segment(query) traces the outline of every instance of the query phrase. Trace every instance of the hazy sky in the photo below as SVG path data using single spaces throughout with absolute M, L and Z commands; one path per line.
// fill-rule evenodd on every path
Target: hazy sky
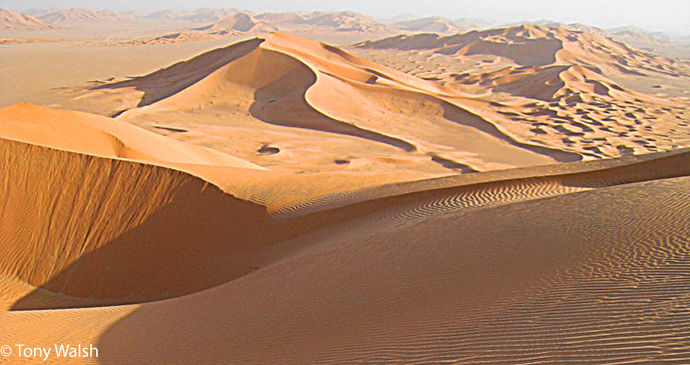
M 119 10 L 195 9 L 202 7 L 232 7 L 262 12 L 351 10 L 373 16 L 391 16 L 399 14 L 411 14 L 423 16 L 440 15 L 451 18 L 468 17 L 480 18 L 500 23 L 506 23 L 528 20 L 547 19 L 570 23 L 577 22 L 607 28 L 631 25 L 655 31 L 664 31 L 690 35 L 690 0 L 535 0 L 529 1 L 471 0 L 275 0 L 236 1 L 232 0 L 99 0 L 0 0 L 0 8 L 7 8 L 20 11 L 28 8 L 75 7 L 85 7 L 95 9 L 111 8 Z

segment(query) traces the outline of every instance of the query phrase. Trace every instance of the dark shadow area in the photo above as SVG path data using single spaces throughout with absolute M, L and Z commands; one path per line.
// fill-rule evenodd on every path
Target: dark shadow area
M 291 70 L 283 76 L 256 90 L 254 97 L 255 101 L 250 108 L 251 115 L 260 120 L 271 124 L 289 127 L 294 127 L 347 135 L 390 145 L 408 152 L 416 151 L 416 147 L 406 141 L 362 128 L 344 121 L 340 121 L 327 116 L 314 109 L 306 100 L 306 92 L 317 80 L 316 76 L 312 70 L 300 62 L 295 60 Z M 275 56 L 282 57 L 289 57 L 275 53 L 271 57 Z
M 255 38 L 210 51 L 186 61 L 180 62 L 147 75 L 119 82 L 96 86 L 93 90 L 108 89 L 133 88 L 145 93 L 137 107 L 145 106 L 177 93 L 199 81 L 225 65 L 248 54 L 259 46 L 264 40 Z
M 548 156 L 559 162 L 573 162 L 582 160 L 582 156 L 578 154 L 541 146 L 532 145 L 520 142 L 507 135 L 502 132 L 492 123 L 483 119 L 479 116 L 450 103 L 445 101 L 441 101 L 444 112 L 444 118 L 458 124 L 471 127 L 495 137 L 513 146 L 525 149 L 543 155 Z
M 235 198 L 202 181 L 194 180 L 175 187 L 169 202 L 151 214 L 139 225 L 92 251 L 79 257 L 75 262 L 57 273 L 49 280 L 40 286 L 40 290 L 75 298 L 92 299 L 94 305 L 111 305 L 143 302 L 174 297 L 191 293 L 215 286 L 251 272 L 251 264 L 244 257 L 251 251 L 280 240 L 283 232 L 280 222 L 270 222 L 264 207 Z M 44 301 L 46 293 L 37 291 L 17 301 L 11 310 L 52 309 L 70 307 L 69 301 L 47 307 Z M 82 303 L 78 307 L 90 306 Z
M 280 152 L 280 149 L 276 147 L 267 145 L 264 145 L 258 149 L 257 153 L 261 155 L 271 155 L 276 154 Z
M 445 158 L 433 154 L 431 160 L 439 164 L 445 168 L 458 171 L 464 174 L 470 173 L 474 173 L 479 172 L 467 165 Z

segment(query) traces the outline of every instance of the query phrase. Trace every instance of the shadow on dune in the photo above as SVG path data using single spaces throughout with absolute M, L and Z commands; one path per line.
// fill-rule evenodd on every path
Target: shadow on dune
M 78 303 L 79 307 L 94 305 L 108 305 L 156 300 L 192 293 L 226 282 L 252 271 L 251 262 L 245 258 L 253 251 L 298 234 L 305 225 L 289 226 L 293 222 L 271 219 L 263 206 L 236 198 L 200 179 L 179 171 L 127 161 L 95 157 L 7 140 L 0 140 L 0 169 L 8 173 L 0 174 L 0 207 L 0 269 L 7 274 L 38 288 L 12 306 L 13 310 L 64 308 Z
M 337 120 L 323 114 L 312 107 L 306 100 L 306 91 L 317 82 L 316 74 L 308 67 L 301 62 L 288 56 L 271 51 L 266 51 L 265 57 L 269 58 L 276 57 L 281 58 L 285 57 L 290 59 L 284 59 L 275 64 L 289 65 L 292 69 L 283 76 L 256 90 L 254 94 L 254 102 L 249 109 L 252 116 L 264 122 L 276 125 L 301 128 L 347 135 L 390 145 L 412 153 L 418 149 L 412 144 L 404 140 L 362 128 L 348 122 Z
M 210 51 L 186 61 L 180 62 L 147 75 L 119 82 L 97 86 L 92 90 L 132 88 L 145 92 L 137 107 L 143 107 L 170 96 L 196 83 L 227 64 L 246 55 L 258 47 L 265 40 L 255 38 Z
M 12 306 L 12 310 L 25 310 L 71 308 L 69 297 L 93 299 L 93 306 L 136 303 L 174 297 L 203 290 L 231 280 L 252 271 L 240 258 L 249 251 L 270 243 L 279 232 L 267 223 L 267 214 L 262 207 L 226 195 L 216 188 L 194 181 L 176 187 L 171 200 L 132 229 L 102 245 L 93 251 L 81 256 L 73 263 L 55 274 L 36 291 L 22 298 Z M 63 303 L 44 303 L 49 292 L 68 297 Z
M 493 124 L 485 120 L 479 116 L 445 101 L 441 101 L 444 112 L 444 118 L 458 124 L 471 127 L 493 136 L 513 146 L 528 150 L 543 155 L 548 156 L 559 162 L 573 162 L 582 160 L 582 156 L 578 154 L 550 148 L 523 143 L 516 140 L 501 131 Z
M 688 284 L 688 276 L 679 274 L 688 267 L 688 214 L 677 214 L 688 206 L 688 179 L 602 191 L 593 191 L 483 209 L 464 214 L 433 219 L 405 229 L 391 229 L 373 239 L 336 242 L 314 254 L 301 256 L 248 278 L 205 292 L 165 302 L 147 304 L 116 320 L 97 338 L 103 364 L 120 364 L 125 359 L 150 365 L 181 362 L 257 364 L 354 363 L 412 363 L 421 358 L 423 363 L 439 363 L 452 358 L 467 363 L 509 363 L 523 352 L 529 356 L 548 347 L 543 363 L 577 362 L 585 352 L 594 352 L 591 363 L 609 363 L 620 356 L 627 343 L 618 339 L 658 333 L 676 341 L 685 321 L 671 322 L 656 313 L 677 303 L 679 294 Z M 645 346 L 630 356 L 646 360 L 655 356 L 678 357 L 673 350 L 662 353 L 657 346 Z M 470 352 L 482 357 L 466 358 Z M 553 333 L 564 334 L 554 341 Z M 631 326 L 629 318 L 640 319 Z
M 593 171 L 569 173 L 571 167 L 563 165 L 561 174 L 519 178 L 474 184 L 442 187 L 429 185 L 430 190 L 415 191 L 414 185 L 393 187 L 395 193 L 390 196 L 376 194 L 363 201 L 354 200 L 317 213 L 306 208 L 304 214 L 289 218 L 269 217 L 263 207 L 230 196 L 196 178 L 183 179 L 169 192 L 169 197 L 140 223 L 89 252 L 80 255 L 70 264 L 54 269 L 47 280 L 35 284 L 39 288 L 13 304 L 12 310 L 28 310 L 85 307 L 147 302 L 191 294 L 229 282 L 248 274 L 267 263 L 257 264 L 251 255 L 261 249 L 358 216 L 426 200 L 440 199 L 450 195 L 463 195 L 486 191 L 509 191 L 524 185 L 533 186 L 556 184 L 576 187 L 597 188 L 690 175 L 690 154 L 686 151 L 659 156 L 632 156 L 616 167 L 616 161 L 593 161 L 574 165 L 594 167 Z M 63 202 L 70 207 L 57 205 L 54 210 L 39 211 L 40 221 L 47 220 L 55 227 L 54 237 L 39 247 L 61 251 L 79 251 L 80 245 L 50 245 L 62 235 L 72 233 L 59 228 L 60 215 L 79 216 L 79 221 L 90 219 L 73 202 L 82 201 L 84 196 L 101 204 L 94 217 L 106 219 L 98 224 L 105 224 L 132 211 L 127 207 L 143 199 L 155 199 L 157 184 L 169 170 L 160 168 L 162 172 L 153 175 L 152 185 L 143 178 L 130 180 L 111 175 L 112 184 L 107 183 L 105 188 L 96 186 L 76 192 L 81 196 L 69 197 Z M 99 195 L 129 181 L 136 189 L 136 196 L 116 195 L 118 202 L 115 206 Z M 95 224 L 87 224 L 86 236 L 96 240 L 108 232 Z M 41 261 L 46 255 L 34 250 L 39 261 L 30 263 L 38 270 L 47 265 Z M 41 192 L 42 185 L 31 189 L 52 202 L 51 192 Z M 70 190 L 53 181 L 46 183 L 57 186 L 57 192 Z M 128 163 L 124 163 L 117 173 L 127 173 Z M 312 245 L 313 241 L 307 240 L 301 244 Z M 141 175 L 140 170 L 133 170 L 134 175 Z M 23 279 L 31 284 L 31 277 Z

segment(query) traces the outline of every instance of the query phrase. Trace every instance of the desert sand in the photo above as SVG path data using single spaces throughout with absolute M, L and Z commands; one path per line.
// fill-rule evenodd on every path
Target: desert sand
M 0 343 L 35 348 L 66 344 L 98 347 L 98 358 L 0 356 L 0 363 L 143 364 L 678 364 L 690 363 L 690 190 L 689 63 L 641 50 L 600 34 L 559 26 L 523 25 L 447 35 L 463 23 L 436 18 L 403 24 L 443 32 L 384 36 L 391 28 L 355 13 L 255 14 L 233 9 L 141 15 L 83 9 L 33 11 L 38 20 L 74 27 L 83 22 L 104 32 L 119 23 L 129 24 L 118 40 L 96 34 L 87 39 L 71 39 L 69 30 L 35 30 L 8 34 L 7 39 L 25 39 L 1 44 L 6 57 L 0 112 Z M 50 62 L 48 66 L 20 62 L 31 56 Z M 161 20 L 171 28 L 152 33 Z

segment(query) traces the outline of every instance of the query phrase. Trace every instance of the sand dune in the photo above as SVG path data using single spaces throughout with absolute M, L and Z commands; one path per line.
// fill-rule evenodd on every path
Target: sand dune
M 106 78 L 52 90 L 44 106 L 22 103 L 0 108 L 0 345 L 22 344 L 34 348 L 65 344 L 98 347 L 98 358 L 49 358 L 46 363 L 103 364 L 683 364 L 690 362 L 690 293 L 690 116 L 684 86 L 690 86 L 690 64 L 657 56 L 607 38 L 593 29 L 525 25 L 456 35 L 416 34 L 362 42 L 344 49 L 283 31 L 247 39 L 266 29 L 303 29 L 307 34 L 385 32 L 393 28 L 351 12 L 256 14 L 229 9 L 201 9 L 191 12 L 159 12 L 149 17 L 206 24 L 207 28 L 121 42 L 128 47 L 163 53 L 186 44 L 162 45 L 190 39 L 216 39 L 201 54 L 139 76 Z M 73 11 L 69 13 L 88 24 L 116 14 Z M 446 19 L 420 19 L 409 26 L 423 28 L 455 25 Z M 42 358 L 2 353 L 6 363 L 43 363 Z M 238 34 L 241 42 L 213 49 L 225 34 Z
M 340 205 L 332 200 L 316 214 L 301 206 L 293 210 L 293 218 L 282 218 L 295 234 L 303 224 L 324 228 L 271 239 L 282 245 L 259 248 L 248 258 L 237 248 L 221 262 L 240 257 L 256 266 L 239 278 L 209 290 L 171 300 L 138 305 L 60 311 L 0 312 L 2 326 L 13 329 L 6 340 L 48 344 L 68 332 L 67 341 L 98 343 L 101 363 L 129 362 L 133 353 L 138 363 L 165 363 L 181 358 L 204 362 L 275 363 L 351 363 L 372 361 L 422 363 L 456 360 L 468 363 L 558 363 L 576 361 L 595 363 L 682 360 L 682 351 L 665 345 L 669 341 L 685 342 L 684 311 L 660 309 L 684 307 L 685 263 L 688 216 L 668 213 L 682 211 L 687 198 L 689 152 L 681 151 L 672 154 L 497 172 L 488 181 L 469 183 L 475 175 L 386 186 L 369 191 L 362 201 Z M 205 262 L 204 269 L 194 264 L 181 276 L 167 265 L 138 265 L 142 269 L 111 272 L 151 284 L 136 291 L 140 296 L 133 300 L 126 281 L 114 276 L 81 274 L 100 270 L 97 262 L 122 262 L 132 250 L 107 249 L 113 242 L 95 251 L 81 250 L 84 256 L 64 270 L 72 275 L 68 285 L 60 274 L 16 302 L 13 309 L 28 309 L 50 302 L 55 308 L 56 298 L 46 299 L 47 292 L 60 291 L 63 305 L 72 307 L 98 304 L 97 298 L 117 294 L 135 302 L 172 289 L 166 284 L 149 281 L 163 272 L 179 276 L 162 277 L 176 284 L 174 294 L 181 294 L 179 282 L 192 283 L 195 274 L 206 283 L 215 283 L 208 256 L 176 246 L 174 257 L 186 257 L 186 263 Z M 198 223 L 237 214 L 216 214 L 218 209 L 242 209 L 242 216 L 259 225 L 264 211 L 258 206 L 219 196 L 216 189 L 203 190 L 208 198 L 197 197 L 203 182 L 161 169 L 151 179 L 180 187 L 171 190 L 177 204 L 208 202 L 199 206 L 199 213 L 213 214 Z M 56 169 L 84 160 L 96 165 L 114 162 L 5 140 L 10 164 L 26 163 L 20 156 L 47 156 Z M 133 168 L 139 176 L 150 167 L 123 161 L 109 181 L 94 179 L 96 195 L 102 183 L 126 189 L 126 174 Z M 14 171 L 27 171 L 26 180 L 41 169 L 10 167 Z M 159 199 L 154 194 L 148 199 L 131 199 L 140 204 L 154 204 Z M 39 324 L 51 323 L 38 338 L 33 330 Z M 139 177 L 136 192 L 145 193 L 147 181 Z M 139 245 L 135 257 L 146 257 L 145 245 Z M 158 251 L 155 259 L 165 263 L 169 255 Z M 167 216 L 157 222 L 166 226 L 174 220 Z M 92 304 L 77 301 L 88 292 Z M 176 354 L 154 349 L 177 347 Z M 131 339 L 135 328 L 143 337 Z M 47 200 L 51 193 L 34 195 Z
M 356 44 L 351 50 L 365 56 L 377 55 L 376 59 L 392 66 L 412 64 L 417 75 L 489 101 L 492 110 L 497 110 L 499 115 L 490 116 L 486 109 L 479 109 L 481 114 L 512 135 L 531 136 L 530 140 L 556 149 L 577 152 L 586 158 L 601 158 L 672 149 L 687 142 L 685 123 L 678 123 L 683 117 L 687 100 L 670 98 L 664 94 L 650 95 L 648 89 L 637 89 L 648 78 L 670 80 L 690 80 L 687 64 L 655 56 L 593 33 L 532 25 L 523 25 L 510 28 L 471 32 L 461 35 L 443 37 L 433 34 L 399 36 Z M 676 127 L 682 127 L 684 132 L 676 133 Z
M 18 13 L 10 10 L 0 9 L 0 29 L 5 30 L 27 30 L 50 29 L 59 28 L 58 26 L 30 15 Z
M 185 14 L 180 17 L 178 15 L 177 19 L 190 21 L 197 22 L 215 22 L 232 16 L 238 13 L 247 12 L 238 9 L 232 8 L 214 9 L 216 8 L 202 8 L 194 11 L 189 14 Z
M 71 9 L 59 9 L 55 11 L 41 16 L 40 18 L 46 21 L 54 23 L 67 23 L 110 22 L 114 22 L 130 20 L 134 20 L 134 17 L 114 10 L 108 9 L 99 11 L 83 8 L 73 8 Z
M 489 170 L 511 166 L 539 165 L 555 161 L 572 161 L 580 159 L 579 155 L 534 144 L 507 133 L 481 114 L 467 109 L 463 99 L 468 95 L 432 82 L 425 81 L 353 56 L 333 47 L 311 40 L 281 33 L 275 33 L 265 38 L 248 41 L 206 54 L 159 72 L 129 81 L 101 86 L 97 89 L 114 90 L 116 95 L 132 92 L 130 87 L 144 92 L 137 106 L 118 115 L 118 119 L 149 127 L 156 116 L 189 115 L 213 115 L 222 112 L 249 115 L 252 129 L 262 128 L 266 123 L 278 127 L 275 131 L 289 131 L 284 128 L 299 128 L 356 138 L 397 148 L 389 152 L 393 158 L 414 159 L 440 170 L 466 167 L 470 170 Z M 257 157 L 253 150 L 251 155 L 243 155 L 248 161 Z M 200 68 L 191 68 L 193 64 L 205 65 Z M 224 127 L 234 128 L 232 124 L 222 123 Z M 262 145 L 261 141 L 254 141 L 255 145 Z
M 441 17 L 430 17 L 419 19 L 407 20 L 393 23 L 392 26 L 396 27 L 402 30 L 407 31 L 427 32 L 434 33 L 463 33 L 475 28 L 453 21 L 453 20 Z
M 687 217 L 671 217 L 663 213 L 674 207 L 679 192 L 686 202 L 687 178 L 618 188 L 476 210 L 399 228 L 393 232 L 330 240 L 327 246 L 314 248 L 281 265 L 272 266 L 239 281 L 195 296 L 142 306 L 120 320 L 100 337 L 100 345 L 109 347 L 114 361 L 128 350 L 187 342 L 191 331 L 193 338 L 210 338 L 227 346 L 211 355 L 189 346 L 178 355 L 212 362 L 220 355 L 237 362 L 258 363 L 336 363 L 381 362 L 432 363 L 451 360 L 466 363 L 556 363 L 581 361 L 595 363 L 685 360 L 682 344 L 688 339 L 684 328 L 685 276 L 673 274 L 684 269 Z M 619 213 L 623 227 L 588 213 L 596 211 Z M 148 362 L 166 362 L 174 359 L 165 352 L 148 352 L 142 357 Z M 144 328 L 146 340 L 128 340 L 132 330 Z M 634 195 L 649 191 L 634 203 L 616 198 L 619 194 Z M 631 240 L 647 228 L 659 233 L 641 241 Z M 193 315 L 167 322 L 171 315 L 187 310 Z M 645 201 L 646 211 L 632 213 L 633 206 Z M 233 318 L 219 327 L 211 317 Z M 246 309 L 247 302 L 256 303 L 260 311 Z M 270 298 L 277 294 L 284 300 L 274 305 Z M 431 231 L 436 238 L 431 248 L 427 238 Z M 270 329 L 273 337 L 260 336 Z M 610 237 L 606 242 L 594 237 Z M 632 318 L 648 318 L 641 323 Z
M 51 109 L 27 104 L 18 104 L 10 107 L 0 108 L 0 117 L 2 124 L 0 131 L 0 138 L 7 139 L 96 156 L 125 159 L 167 165 L 178 163 L 211 165 L 257 169 L 262 169 L 261 167 L 214 150 L 169 140 L 161 136 L 124 123 L 120 123 L 104 117 L 84 113 Z
M 276 26 L 268 24 L 245 13 L 239 12 L 226 18 L 224 18 L 210 25 L 197 29 L 199 30 L 215 32 L 227 31 L 250 32 L 268 32 L 278 30 Z
M 399 17 L 391 18 L 390 26 L 406 33 L 413 32 L 447 34 L 464 33 L 470 30 L 491 28 L 492 24 L 483 20 L 472 18 L 468 18 L 450 19 L 443 17 L 436 16 L 423 18 L 414 16 L 404 17 Z
M 300 13 L 270 13 L 260 14 L 256 16 L 259 19 L 275 25 L 289 29 L 298 30 L 334 30 L 344 32 L 383 32 L 390 31 L 389 28 L 373 19 L 360 14 L 348 11 L 342 11 L 338 12 L 322 12 Z
M 187 16 L 191 16 L 194 14 L 189 11 L 173 9 L 166 10 L 161 10 L 150 13 L 144 16 L 144 18 L 149 19 L 160 19 L 169 20 L 180 19 Z
M 577 64 L 602 72 L 631 74 L 641 70 L 645 73 L 674 72 L 672 67 L 639 50 L 632 49 L 623 44 L 597 34 L 571 31 L 563 28 L 550 28 L 534 25 L 523 25 L 515 27 L 472 32 L 446 37 L 430 34 L 424 34 L 408 36 L 403 35 L 385 39 L 365 42 L 356 46 L 362 48 L 420 49 L 431 50 L 441 54 L 473 55 L 480 54 L 491 54 L 509 59 L 520 65 Z

